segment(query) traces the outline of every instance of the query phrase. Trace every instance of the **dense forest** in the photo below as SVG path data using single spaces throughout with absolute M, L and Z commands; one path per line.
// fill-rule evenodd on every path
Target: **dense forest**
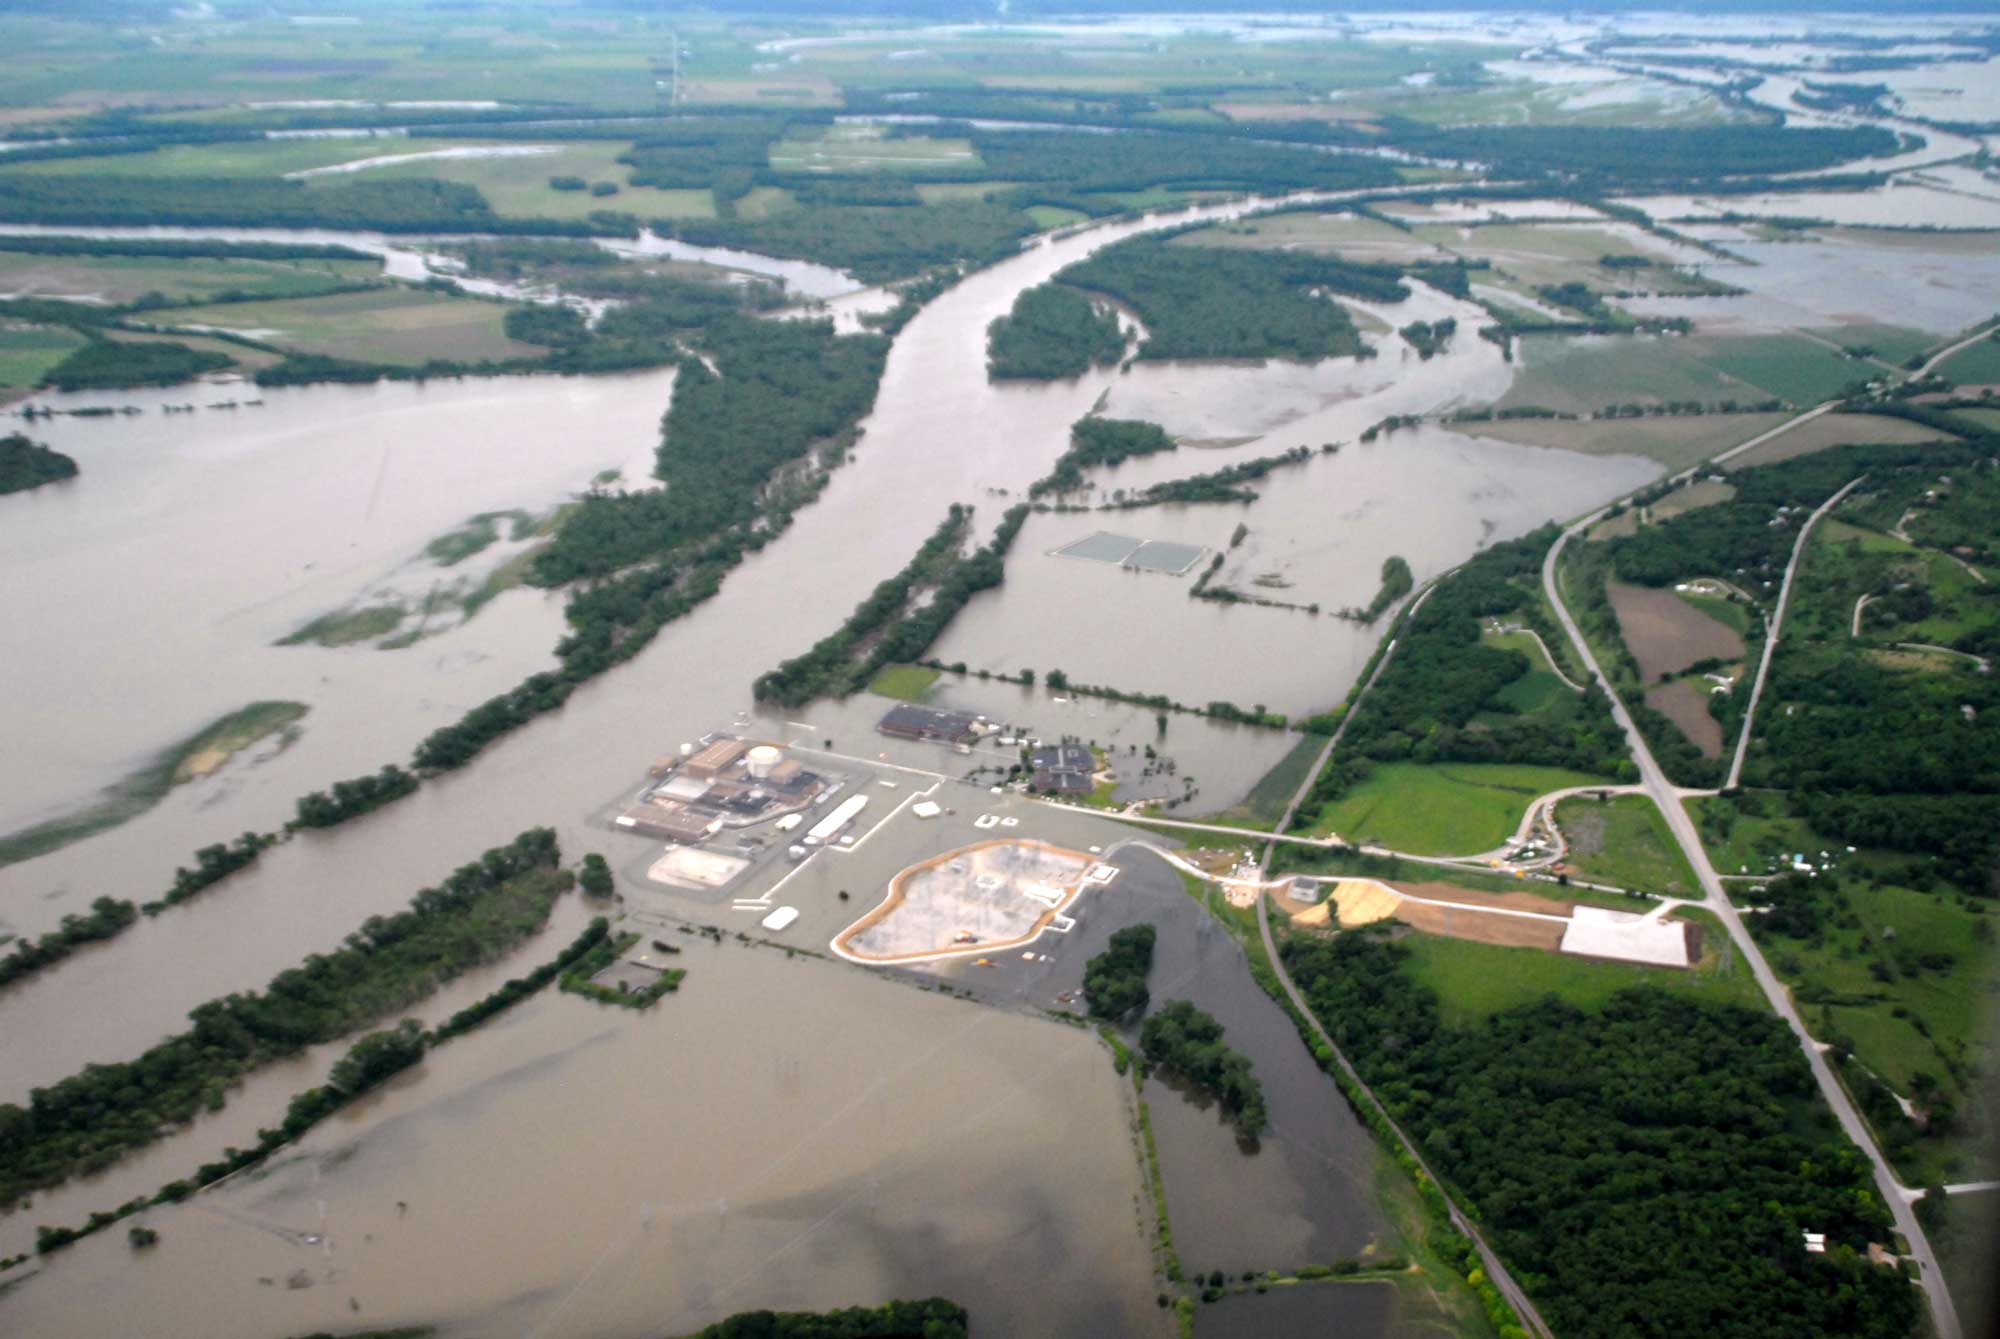
M 995 319 L 988 327 L 988 379 L 1061 379 L 1080 375 L 1091 367 L 1116 363 L 1123 355 L 1129 341 L 1113 311 L 1101 309 L 1082 293 L 1059 285 L 1039 285 L 1022 291 L 1008 314 Z
M 1349 932 L 1330 939 L 1288 939 L 1283 958 L 1322 1023 L 1513 1266 L 1556 1333 L 1575 1339 L 1702 1335 L 1725 1339 L 1814 1339 L 1835 1333 L 1865 1339 L 1904 1339 L 1918 1322 L 1921 1300 L 1900 1271 L 1868 1263 L 1866 1245 L 1891 1239 L 1890 1217 L 1874 1192 L 1868 1162 L 1839 1134 L 1787 1027 L 1772 1015 L 1641 987 L 1622 991 L 1594 1013 L 1548 998 L 1458 1029 L 1442 1024 L 1435 995 L 1407 974 L 1408 950 L 1372 932 Z M 1827 1254 L 1806 1254 L 1805 1231 L 1827 1234 Z
M 74 458 L 35 442 L 21 433 L 11 433 L 0 439 L 0 494 L 30 490 L 44 484 L 74 477 L 79 473 Z
M 569 877 L 558 869 L 559 853 L 553 831 L 535 828 L 452 873 L 440 886 L 418 892 L 406 912 L 370 918 L 332 953 L 318 954 L 273 978 L 264 991 L 233 994 L 202 1004 L 189 1014 L 194 1027 L 160 1042 L 130 1062 L 92 1065 L 50 1087 L 34 1089 L 27 1107 L 0 1103 L 0 1207 L 10 1206 L 28 1193 L 103 1168 L 222 1103 L 228 1086 L 259 1066 L 347 1034 L 413 1004 L 470 967 L 494 960 L 542 926 Z
M 1503 690 L 1530 672 L 1530 660 L 1518 651 L 1481 642 L 1482 619 L 1511 616 L 1532 627 L 1551 623 L 1536 599 L 1541 560 L 1560 532 L 1549 524 L 1520 538 L 1489 547 L 1438 583 L 1416 613 L 1396 631 L 1397 653 L 1356 709 L 1339 755 L 1319 777 L 1294 821 L 1298 827 L 1311 827 L 1324 807 L 1368 775 L 1374 762 L 1507 762 L 1569 768 L 1623 780 L 1637 777 L 1606 697 L 1595 683 L 1557 709 L 1522 715 L 1500 697 Z M 1543 639 L 1553 645 L 1559 634 L 1548 625 Z
M 1398 270 L 1299 252 L 1253 251 L 1183 245 L 1151 235 L 1122 242 L 1058 273 L 1058 283 L 1107 294 L 1131 307 L 1147 330 L 1137 355 L 1144 359 L 1287 358 L 1304 360 L 1365 355 L 1367 350 L 1345 309 L 1322 292 L 1340 293 L 1379 302 L 1398 302 L 1409 295 Z
M 893 1301 L 874 1308 L 857 1307 L 820 1313 L 755 1311 L 740 1313 L 703 1329 L 687 1339 L 968 1339 L 971 1318 L 965 1309 L 941 1297 L 919 1301 Z

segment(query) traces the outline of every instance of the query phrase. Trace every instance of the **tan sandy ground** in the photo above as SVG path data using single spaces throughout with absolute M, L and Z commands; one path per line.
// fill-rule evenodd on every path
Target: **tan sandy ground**
M 1329 924 L 1337 913 L 1339 926 L 1346 928 L 1372 923 L 1397 914 L 1403 900 L 1386 886 L 1372 880 L 1341 880 L 1329 890 L 1325 901 L 1305 907 L 1291 916 L 1294 924 L 1320 926 Z M 1286 899 L 1283 905 L 1299 906 L 1303 905 Z
M 1833 413 L 1802 424 L 1725 463 L 1724 468 L 1731 471 L 1780 462 L 1848 443 L 1897 444 L 1953 440 L 1949 434 L 1909 421 L 1864 414 Z
M 1745 649 L 1739 633 L 1677 597 L 1671 590 L 1611 581 L 1606 587 L 1619 624 L 1620 634 L 1636 660 L 1643 680 L 1650 682 L 1706 659 L 1739 660 Z
M 1442 882 L 1398 883 L 1390 886 L 1399 892 L 1436 901 L 1448 901 L 1471 907 L 1497 907 L 1557 916 L 1569 916 L 1575 903 L 1566 899 L 1545 897 L 1531 893 L 1492 893 L 1473 890 Z
M 1004 941 L 983 942 L 973 947 L 982 954 L 990 955 L 1018 947 L 1036 939 L 1054 919 L 1074 905 L 1083 888 L 1082 873 L 1095 863 L 1091 856 L 1034 839 L 1006 838 L 988 840 L 941 853 L 909 867 L 897 874 L 891 881 L 884 900 L 834 937 L 833 946 L 857 959 L 886 964 L 927 958 L 937 953 L 958 951 L 968 947 L 947 943 L 899 954 L 877 955 L 853 948 L 853 941 L 885 919 L 904 903 L 906 887 L 911 878 L 972 853 L 1002 846 L 1030 846 L 1048 854 L 1081 862 L 1077 880 L 1066 887 L 1059 904 L 1042 912 L 1023 935 Z
M 1706 758 L 1721 757 L 1724 742 L 1721 724 L 1708 712 L 1710 682 L 1702 678 L 1689 678 L 1650 688 L 1645 695 L 1646 704 L 1669 718 Z
M 1331 889 L 1325 902 L 1310 906 L 1280 898 L 1279 905 L 1290 912 L 1293 926 L 1324 927 L 1336 920 L 1346 929 L 1390 918 L 1425 932 L 1482 943 L 1557 951 L 1565 927 L 1562 920 L 1573 904 L 1526 894 L 1489 894 L 1438 883 L 1390 886 L 1373 880 L 1342 880 Z M 1553 919 L 1537 919 L 1493 913 L 1492 908 L 1535 912 Z M 1400 893 L 1432 899 L 1424 903 L 1407 900 Z M 1447 907 L 1433 902 L 1451 902 Z

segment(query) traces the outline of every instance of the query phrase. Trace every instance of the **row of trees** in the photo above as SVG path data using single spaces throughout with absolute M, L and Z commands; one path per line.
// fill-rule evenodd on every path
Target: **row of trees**
M 1126 459 L 1175 450 L 1178 443 L 1158 425 L 1149 421 L 1106 419 L 1092 415 L 1078 420 L 1071 426 L 1070 445 L 1058 459 L 1051 472 L 1031 485 L 1028 493 L 1031 498 L 1076 491 L 1085 485 L 1085 469 L 1115 466 Z
M 0 1207 L 10 1206 L 28 1192 L 103 1168 L 222 1103 L 227 1086 L 255 1068 L 339 1037 L 409 1006 L 472 966 L 493 960 L 540 928 L 569 876 L 558 869 L 557 839 L 549 829 L 533 829 L 456 871 L 437 887 L 419 891 L 406 912 L 370 918 L 332 953 L 318 954 L 273 978 L 263 991 L 232 994 L 200 1005 L 190 1013 L 191 1029 L 163 1040 L 132 1061 L 92 1065 L 49 1087 L 34 1090 L 26 1107 L 0 1103 Z

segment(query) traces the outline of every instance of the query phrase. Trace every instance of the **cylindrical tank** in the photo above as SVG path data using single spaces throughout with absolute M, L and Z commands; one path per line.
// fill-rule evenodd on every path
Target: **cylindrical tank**
M 750 750 L 746 757 L 746 764 L 750 777 L 758 779 L 766 779 L 782 759 L 782 753 L 778 748 L 768 745 L 758 745 Z

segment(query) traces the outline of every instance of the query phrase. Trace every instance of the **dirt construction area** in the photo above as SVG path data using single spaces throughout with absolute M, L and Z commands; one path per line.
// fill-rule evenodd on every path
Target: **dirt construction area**
M 1648 689 L 1644 699 L 1647 705 L 1667 716 L 1707 758 L 1719 758 L 1723 750 L 1723 734 L 1721 724 L 1708 712 L 1709 685 L 1707 680 L 1694 677 Z
M 1739 633 L 1680 600 L 1670 589 L 1645 587 L 1614 581 L 1608 583 L 1608 593 L 1619 622 L 1621 635 L 1637 661 L 1642 679 L 1649 683 L 1706 659 L 1737 660 L 1743 656 L 1744 646 Z
M 1325 926 L 1336 922 L 1344 928 L 1390 918 L 1427 933 L 1490 944 L 1556 951 L 1561 943 L 1574 904 L 1523 893 L 1485 894 L 1445 883 L 1389 884 L 1367 879 L 1343 879 L 1327 888 L 1326 900 L 1291 914 L 1294 926 Z M 1280 906 L 1299 906 L 1298 902 L 1286 898 Z
M 885 900 L 834 938 L 834 949 L 855 960 L 882 963 L 910 962 L 940 955 L 1004 951 L 1028 943 L 1060 920 L 1093 875 L 1093 857 L 1030 839 L 988 841 L 945 852 L 905 869 L 891 880 Z

